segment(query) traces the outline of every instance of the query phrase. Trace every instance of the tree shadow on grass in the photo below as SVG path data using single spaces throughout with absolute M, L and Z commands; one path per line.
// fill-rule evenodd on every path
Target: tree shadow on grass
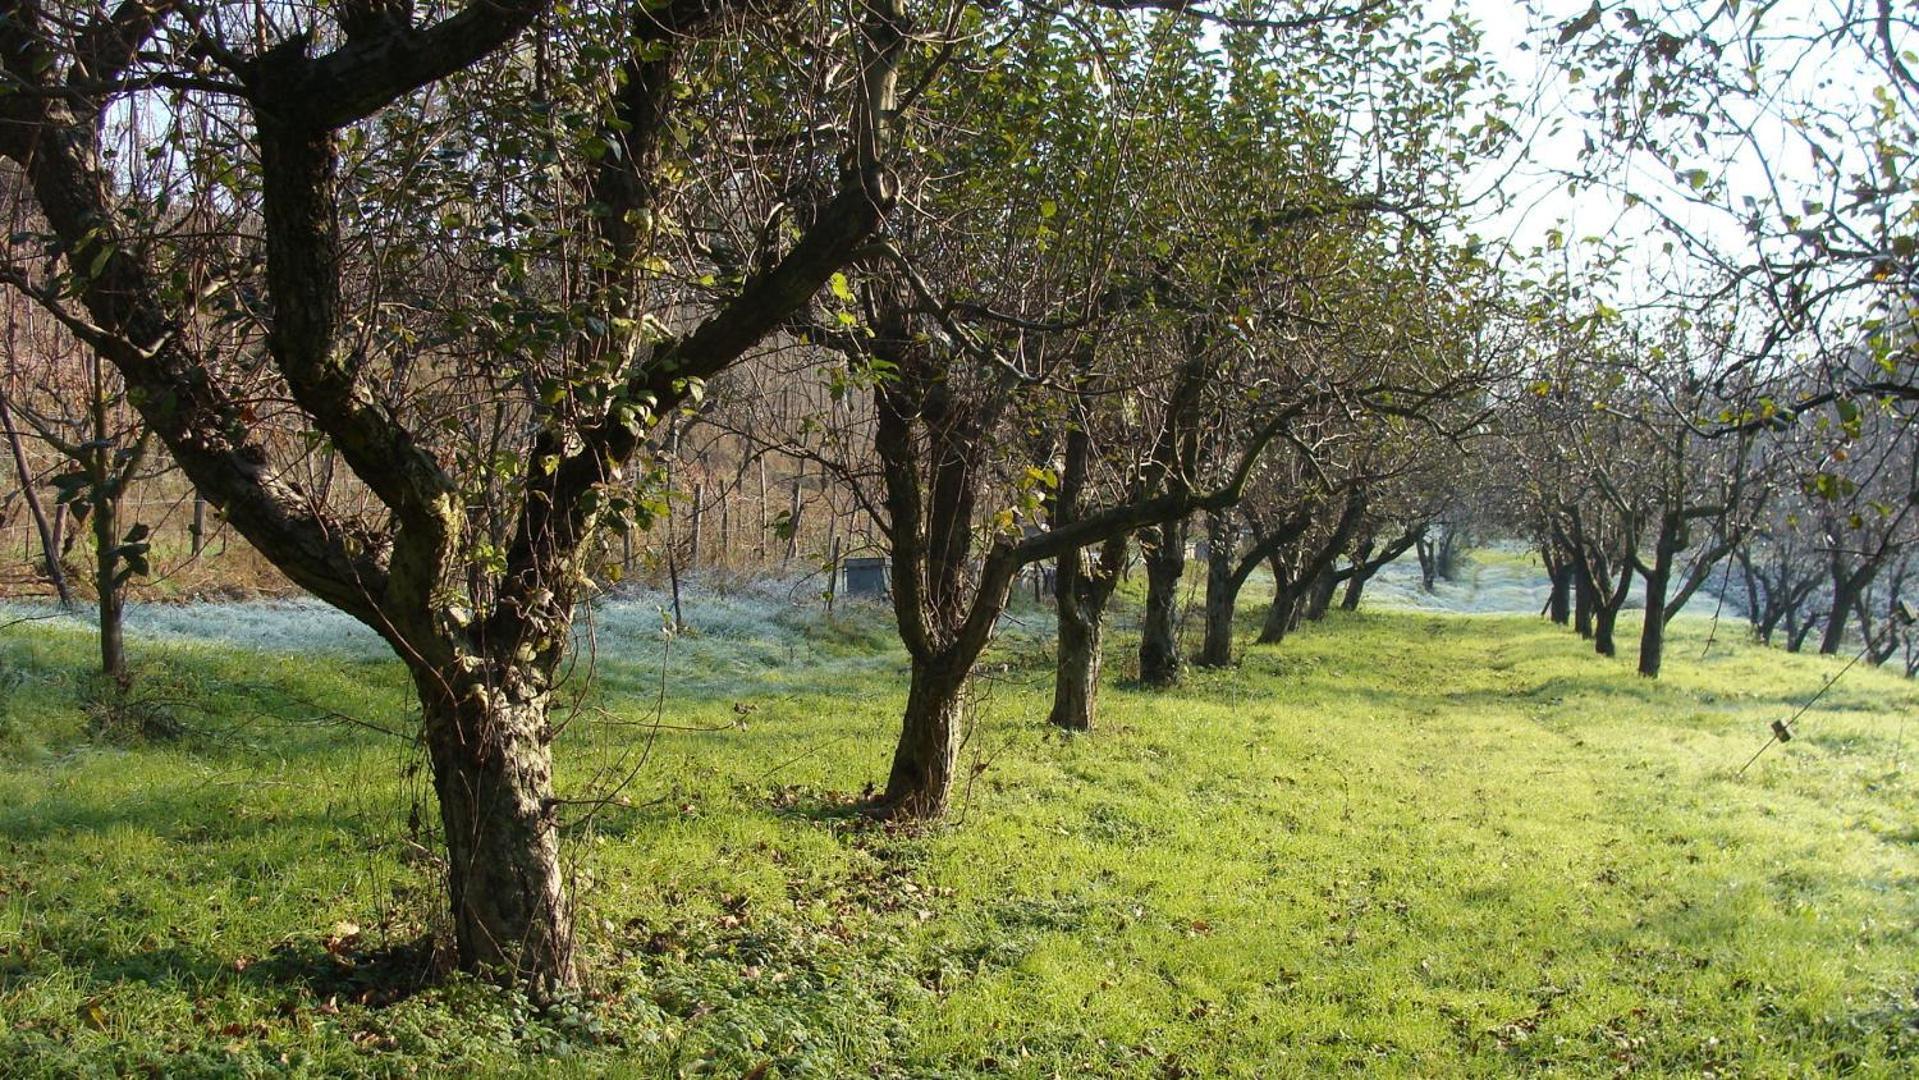
M 85 964 L 61 963 L 62 971 L 81 972 L 90 989 L 103 992 L 131 982 L 201 994 L 221 985 L 241 987 L 264 996 L 309 994 L 315 1003 L 352 1004 L 376 1008 L 398 1003 L 444 980 L 451 970 L 450 953 L 430 934 L 375 941 L 353 928 L 348 933 L 343 926 L 323 939 L 284 942 L 262 957 L 222 957 L 197 946 L 169 946 L 118 955 Z M 0 990 L 12 990 L 33 980 L 32 971 L 0 972 Z
M 876 825 L 876 819 L 870 812 L 875 792 L 871 784 L 861 793 L 825 789 L 803 784 L 789 784 L 778 787 L 765 796 L 765 803 L 776 816 L 841 827 Z
M 103 834 L 126 828 L 141 830 L 169 844 L 191 845 L 245 841 L 296 830 L 308 831 L 317 836 L 359 831 L 354 820 L 336 811 L 289 811 L 281 807 L 256 814 L 237 815 L 232 807 L 216 804 L 192 792 L 165 793 L 144 790 L 138 797 L 91 802 L 90 793 L 81 788 L 71 795 L 53 794 L 25 807 L 12 807 L 0 815 L 0 839 L 19 844 L 35 844 L 72 834 Z

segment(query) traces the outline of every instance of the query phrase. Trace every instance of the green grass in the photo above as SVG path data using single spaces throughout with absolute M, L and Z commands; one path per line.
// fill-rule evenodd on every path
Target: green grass
M 1905 719 L 1919 703 L 1912 683 L 1855 670 L 1805 718 L 1801 736 L 1737 775 L 1775 717 L 1787 715 L 1840 664 L 1721 640 L 1701 661 L 1705 622 L 1681 621 L 1664 680 L 1650 684 L 1537 619 L 1374 613 L 1340 616 L 1163 695 L 1108 684 L 1094 736 L 1047 732 L 1046 646 L 1023 636 L 996 654 L 968 746 L 970 778 L 947 825 L 913 832 L 862 827 L 845 802 L 883 774 L 903 687 L 899 660 L 857 613 L 816 634 L 820 652 L 798 673 L 760 657 L 667 698 L 673 729 L 649 730 L 659 673 L 600 649 L 601 687 L 560 741 L 564 787 L 576 795 L 633 775 L 621 805 L 577 810 L 568 832 L 588 986 L 580 998 L 543 1011 L 458 978 L 420 988 L 414 943 L 437 916 L 433 863 L 412 841 L 432 811 L 413 745 L 354 721 L 406 728 L 405 680 L 395 666 L 143 644 L 145 692 L 189 727 L 175 743 L 119 746 L 94 738 L 81 707 L 90 639 L 30 626 L 0 633 L 0 1072 L 10 1076 L 493 1073 L 741 1076 L 1274 1076 L 1356 1069 L 1420 1076 L 1540 1071 L 1697 1075 L 1910 1074 L 1919 1055 L 1919 799 Z

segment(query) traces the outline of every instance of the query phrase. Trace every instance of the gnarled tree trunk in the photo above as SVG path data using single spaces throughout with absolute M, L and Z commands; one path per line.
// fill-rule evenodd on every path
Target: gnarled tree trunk
M 1060 619 L 1054 702 L 1047 721 L 1053 725 L 1068 730 L 1084 731 L 1091 730 L 1100 675 L 1103 621 L 1097 613 L 1082 613 L 1070 618 L 1063 615 Z
M 575 983 L 572 918 L 559 859 L 545 681 L 536 674 L 509 667 L 491 686 L 467 674 L 422 667 L 413 672 L 423 708 L 426 736 L 447 850 L 447 884 L 458 959 L 464 969 L 515 983 L 541 994 Z
M 1178 588 L 1185 571 L 1186 518 L 1141 531 L 1142 552 L 1147 578 L 1147 591 L 1139 651 L 1140 681 L 1149 686 L 1166 687 L 1177 682 L 1180 669 L 1178 642 Z
M 1291 631 L 1298 617 L 1299 597 L 1298 583 L 1291 578 L 1288 568 L 1280 557 L 1275 557 L 1270 562 L 1275 581 L 1274 595 L 1266 613 L 1257 642 L 1261 644 L 1278 644 Z
M 1202 667 L 1224 667 L 1231 663 L 1233 620 L 1237 596 L 1243 578 L 1234 573 L 1233 531 L 1225 514 L 1209 515 L 1204 635 L 1201 650 L 1195 662 Z
M 1102 545 L 1098 555 L 1089 560 L 1080 549 L 1059 557 L 1056 584 L 1058 637 L 1054 704 L 1048 722 L 1068 730 L 1087 731 L 1093 726 L 1102 658 L 1104 615 L 1126 555 L 1127 537 L 1123 533 Z
M 1308 602 L 1303 617 L 1308 621 L 1321 621 L 1330 608 L 1338 583 L 1338 579 L 1334 570 L 1330 564 L 1321 569 L 1313 579 L 1308 595 Z
M 964 730 L 964 688 L 969 666 L 945 655 L 913 659 L 902 729 L 884 793 L 872 809 L 884 815 L 923 819 L 935 818 L 944 814 L 957 772 L 959 752 Z
M 1594 646 L 1597 653 L 1608 657 L 1616 655 L 1615 632 L 1616 620 L 1628 597 L 1635 569 L 1628 558 L 1620 571 L 1619 584 L 1611 593 L 1598 595 L 1594 613 Z

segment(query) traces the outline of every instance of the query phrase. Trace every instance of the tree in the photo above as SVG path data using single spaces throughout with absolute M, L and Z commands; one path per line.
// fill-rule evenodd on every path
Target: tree
M 1912 330 L 1919 237 L 1914 231 L 1916 149 L 1919 145 L 1919 83 L 1912 60 L 1919 24 L 1893 0 L 1842 0 L 1817 6 L 1664 3 L 1567 7 L 1551 16 L 1558 29 L 1553 63 L 1578 90 L 1590 128 L 1577 184 L 1615 189 L 1627 208 L 1664 236 L 1669 260 L 1655 269 L 1659 306 L 1704 320 L 1729 308 L 1747 312 L 1730 372 L 1760 372 L 1770 365 L 1796 367 L 1797 395 L 1773 400 L 1772 409 L 1790 419 L 1841 401 L 1919 402 L 1919 356 Z
M 1291 471 L 1268 470 L 1269 491 L 1240 513 L 1249 524 L 1250 542 L 1242 551 L 1239 527 L 1232 513 L 1224 511 L 1208 515 L 1203 641 L 1194 662 L 1203 667 L 1225 667 L 1232 663 L 1233 625 L 1238 595 L 1255 570 L 1290 546 L 1301 546 L 1310 539 L 1316 525 L 1329 524 L 1336 534 L 1324 545 L 1336 551 L 1356 524 L 1364 505 L 1364 483 L 1319 460 L 1313 447 L 1290 459 Z M 1287 604 L 1289 580 L 1276 579 L 1275 606 Z M 1325 506 L 1342 498 L 1344 509 L 1329 519 Z
M 15 252 L 4 277 L 117 367 L 140 414 L 198 488 L 254 546 L 298 584 L 381 633 L 408 666 L 418 691 L 448 857 L 448 892 L 460 964 L 543 992 L 575 979 L 571 907 L 561 874 L 548 709 L 599 538 L 613 522 L 647 516 L 625 478 L 650 430 L 803 306 L 874 234 L 896 197 L 889 164 L 910 20 L 897 0 L 860 3 L 846 20 L 785 6 L 703 2 L 559 11 L 538 0 L 464 5 L 424 24 L 346 4 L 323 21 L 307 10 L 159 4 L 55 14 L 14 3 L 1 26 L 0 152 L 20 168 L 59 261 L 50 273 Z M 352 513 L 285 478 L 275 462 L 316 444 L 337 452 L 375 513 Z M 839 79 L 809 78 L 787 62 L 842 43 L 855 51 Z M 119 103 L 165 100 L 167 122 L 111 131 Z M 751 220 L 747 244 L 724 248 L 740 231 L 711 227 Z M 257 390 L 289 407 L 262 417 Z M 738 119 L 777 122 L 776 131 L 740 130 Z
M 62 608 L 71 606 L 72 597 L 61 558 L 58 541 L 55 536 L 47 513 L 37 491 L 40 481 L 28 459 L 25 445 L 19 426 L 15 421 L 7 390 L 0 388 L 0 433 L 5 435 L 22 497 L 35 526 L 42 554 L 42 573 L 53 586 Z
M 1714 437 L 1715 416 L 1729 413 L 1750 395 L 1729 378 L 1729 336 L 1736 332 L 1736 319 L 1704 325 L 1682 318 L 1666 325 L 1654 338 L 1632 335 L 1617 352 L 1603 352 L 1608 371 L 1590 407 L 1605 414 L 1595 437 L 1582 440 L 1584 463 L 1594 488 L 1621 519 L 1641 523 L 1651 551 L 1633 549 L 1629 556 L 1646 589 L 1637 667 L 1641 675 L 1657 678 L 1662 665 L 1665 630 L 1672 619 L 1738 545 L 1762 506 L 1769 490 L 1757 474 L 1756 431 L 1740 428 L 1724 439 Z
M 1327 575 L 1327 603 L 1343 583 L 1340 607 L 1347 611 L 1359 610 L 1365 587 L 1380 570 L 1412 550 L 1455 501 L 1459 489 L 1474 475 L 1469 467 L 1477 463 L 1464 447 L 1422 426 L 1406 425 L 1405 433 L 1413 438 L 1412 460 L 1407 472 L 1377 480 L 1369 488 L 1366 510 L 1355 535 L 1346 566 Z
M 76 348 L 69 337 L 50 331 L 38 334 L 39 364 L 29 365 L 16 359 L 15 372 L 37 369 L 44 382 L 32 397 L 56 410 L 45 415 L 22 399 L 2 418 L 11 429 L 15 413 L 29 425 L 38 440 L 56 454 L 66 469 L 51 478 L 57 505 L 67 507 L 76 526 L 90 522 L 94 551 L 94 585 L 101 671 L 110 686 L 123 693 L 130 684 L 124 641 L 124 612 L 128 582 L 149 572 L 149 524 L 126 522 L 122 510 L 129 487 L 147 465 L 152 435 L 128 406 L 117 376 L 101 357 Z

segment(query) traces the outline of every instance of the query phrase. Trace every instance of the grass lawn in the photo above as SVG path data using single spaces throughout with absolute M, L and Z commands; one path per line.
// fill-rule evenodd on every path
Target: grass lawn
M 884 774 L 904 681 L 881 616 L 872 611 L 806 626 L 798 649 L 711 636 L 682 638 L 665 670 L 612 632 L 597 641 L 598 684 L 558 743 L 566 794 L 620 790 L 623 805 L 574 806 L 568 833 L 587 985 L 580 998 L 543 1011 L 459 978 L 422 984 L 433 957 L 418 944 L 438 913 L 430 792 L 411 741 L 404 677 L 394 663 L 137 641 L 145 697 L 189 730 L 173 741 L 124 745 L 92 737 L 83 700 L 92 639 L 39 625 L 0 631 L 0 1075 L 487 1074 L 748 1076 L 1276 1076 L 1364 1069 L 1382 1074 L 1910 1075 L 1919 1056 L 1919 730 L 1907 731 L 1919 688 L 1887 673 L 1856 669 L 1805 716 L 1800 736 L 1736 775 L 1767 733 L 1844 662 L 1746 646 L 1730 622 L 1702 661 L 1706 622 L 1680 620 L 1664 679 L 1652 684 L 1535 618 L 1379 612 L 1342 615 L 1163 695 L 1108 684 L 1098 733 L 1068 738 L 1043 729 L 1050 659 L 1040 635 L 1009 636 L 982 686 L 966 784 L 950 823 L 914 832 L 874 829 L 845 814 L 846 802 Z M 1113 671 L 1128 667 L 1126 634 L 1114 634 Z

